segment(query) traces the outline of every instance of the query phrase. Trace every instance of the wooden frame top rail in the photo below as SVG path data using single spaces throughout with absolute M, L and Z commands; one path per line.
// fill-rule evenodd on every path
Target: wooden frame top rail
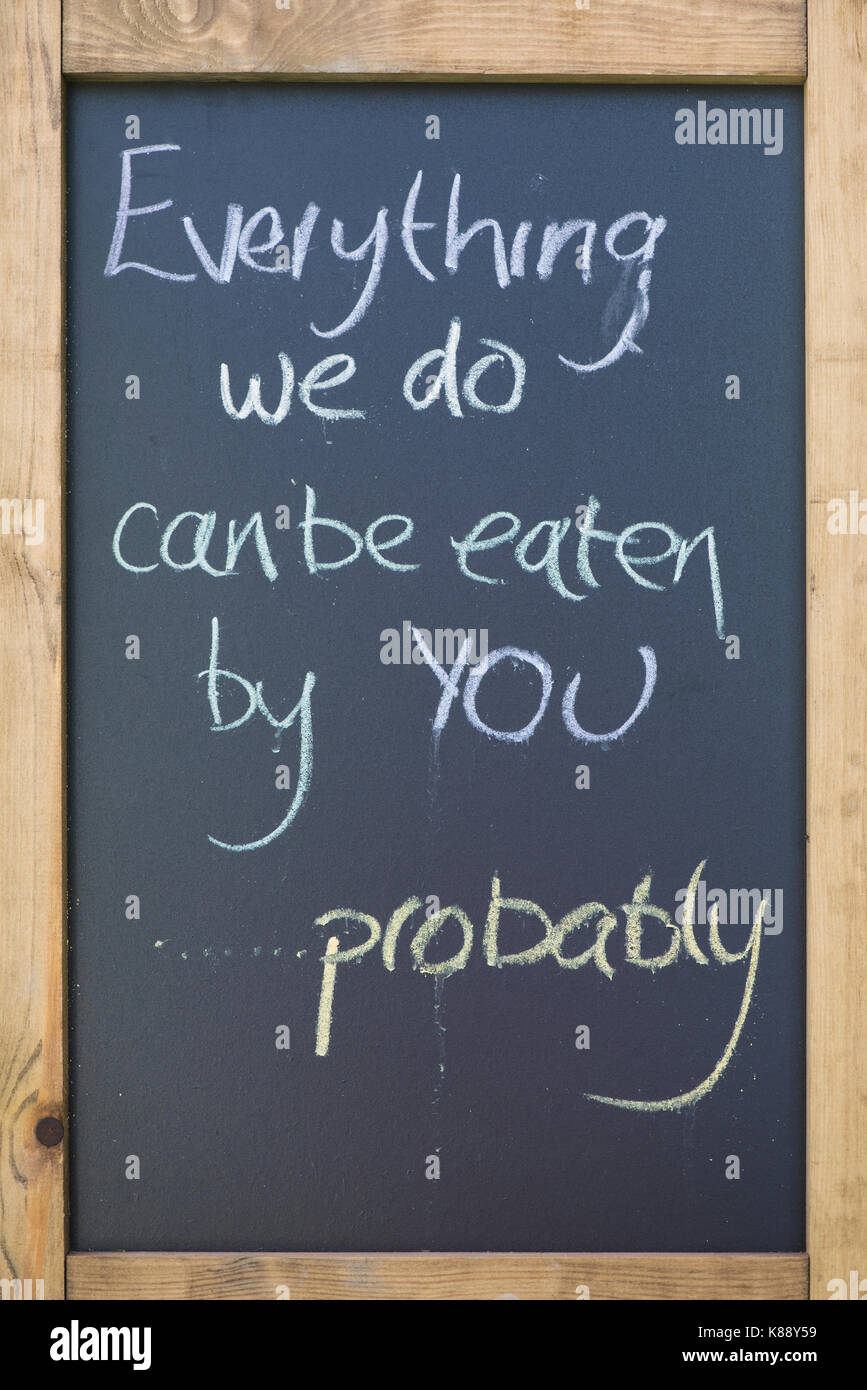
M 372 79 L 636 81 L 708 81 L 801 83 L 806 77 L 806 0 L 563 0 L 316 0 L 140 0 L 63 0 L 63 70 L 66 75 L 84 77 L 241 78 Z

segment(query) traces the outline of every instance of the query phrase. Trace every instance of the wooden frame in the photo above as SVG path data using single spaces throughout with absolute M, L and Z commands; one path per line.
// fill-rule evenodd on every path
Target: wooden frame
M 863 1043 L 867 966 L 867 860 L 864 777 L 867 754 L 867 671 L 863 619 L 867 568 L 860 536 L 832 536 L 826 526 L 828 499 L 867 492 L 867 435 L 862 377 L 867 349 L 867 311 L 859 219 L 867 188 L 863 135 L 867 102 L 860 56 L 858 7 L 844 0 L 784 0 L 588 0 L 476 0 L 291 0 L 289 9 L 230 0 L 183 6 L 152 0 L 64 0 L 61 44 L 61 0 L 17 0 L 0 11 L 0 190 L 0 277 L 5 299 L 0 328 L 0 491 L 5 498 L 44 499 L 46 539 L 31 549 L 20 535 L 0 535 L 0 807 L 0 1278 L 33 1280 L 32 1296 L 86 1298 L 275 1298 L 277 1285 L 290 1284 L 293 1298 L 574 1298 L 576 1284 L 591 1284 L 593 1298 L 805 1298 L 823 1299 L 832 1280 L 867 1274 L 867 1183 L 857 1165 L 867 1146 L 867 1057 Z M 62 103 L 64 78 L 220 77 L 238 78 L 573 80 L 806 82 L 808 737 L 808 1253 L 801 1255 L 457 1255 L 67 1254 L 65 1218 L 65 962 L 63 792 L 63 325 Z

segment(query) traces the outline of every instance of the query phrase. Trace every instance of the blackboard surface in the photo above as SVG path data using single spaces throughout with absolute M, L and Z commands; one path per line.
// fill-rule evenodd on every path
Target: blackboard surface
M 81 1250 L 796 1250 L 804 1247 L 803 285 L 801 96 L 787 89 L 115 85 L 70 89 L 68 576 L 72 1245 Z M 253 374 L 274 422 L 242 409 Z M 448 632 L 478 634 L 462 666 Z M 332 937 L 356 960 L 322 961 Z

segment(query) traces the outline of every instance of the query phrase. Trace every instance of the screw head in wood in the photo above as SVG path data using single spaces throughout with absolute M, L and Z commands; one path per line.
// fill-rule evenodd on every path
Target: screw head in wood
M 62 1121 L 57 1116 L 45 1116 L 38 1121 L 35 1131 L 37 1140 L 45 1147 L 53 1147 L 60 1143 L 64 1137 L 64 1127 Z

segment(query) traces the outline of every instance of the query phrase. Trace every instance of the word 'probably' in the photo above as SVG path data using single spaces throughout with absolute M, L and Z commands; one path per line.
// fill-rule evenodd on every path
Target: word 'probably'
M 619 907 L 625 916 L 624 963 L 654 972 L 674 964 L 683 955 L 702 967 L 714 961 L 725 966 L 748 958 L 748 967 L 740 1009 L 727 1045 L 713 1070 L 692 1089 L 656 1101 L 586 1094 L 587 1100 L 636 1111 L 677 1111 L 708 1095 L 731 1061 L 750 1006 L 758 964 L 764 903 L 760 904 L 748 942 L 740 952 L 730 952 L 722 943 L 718 922 L 712 913 L 708 936 L 709 956 L 698 944 L 694 930 L 695 893 L 707 861 L 702 861 L 693 873 L 681 923 L 650 901 L 651 874 L 644 876 L 635 887 L 631 901 Z M 606 979 L 613 980 L 616 970 L 609 957 L 610 939 L 618 926 L 616 914 L 602 902 L 587 902 L 569 911 L 556 924 L 536 902 L 502 896 L 499 874 L 494 873 L 481 947 L 487 965 L 495 968 L 534 965 L 551 958 L 561 969 L 576 970 L 592 964 Z M 316 919 L 315 926 L 328 934 L 326 950 L 320 958 L 323 968 L 316 1028 L 316 1056 L 329 1055 L 337 967 L 356 962 L 379 946 L 383 968 L 393 973 L 400 934 L 414 915 L 425 910 L 421 896 L 410 896 L 392 912 L 384 931 L 378 919 L 366 912 L 346 907 L 333 908 Z M 474 945 L 475 927 L 464 909 L 454 903 L 426 917 L 415 929 L 409 945 L 414 970 L 442 980 L 466 967 Z M 506 912 L 535 921 L 541 933 L 533 944 L 520 951 L 503 952 L 500 947 L 501 922 Z M 437 939 L 450 925 L 462 939 L 458 951 L 433 959 L 443 946 Z M 648 927 L 644 919 L 654 924 L 662 949 L 646 954 Z M 333 930 L 338 923 L 347 938 L 345 945 Z

